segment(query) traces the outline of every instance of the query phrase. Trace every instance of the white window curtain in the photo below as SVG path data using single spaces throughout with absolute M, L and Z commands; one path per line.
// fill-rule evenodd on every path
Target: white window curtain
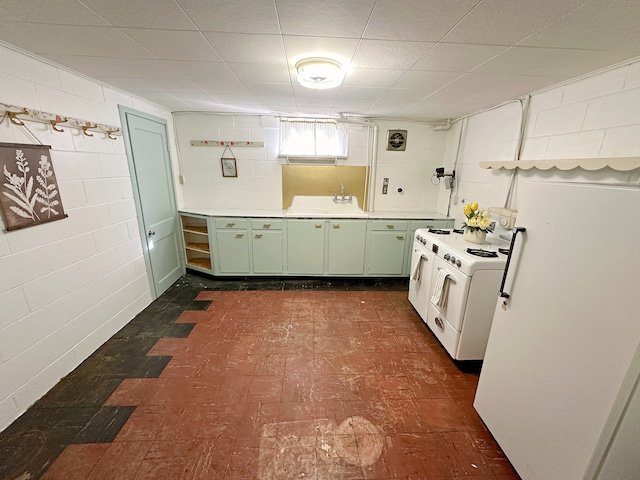
M 328 121 L 283 119 L 280 123 L 280 141 L 279 156 L 286 157 L 335 157 L 346 158 L 348 154 L 348 129 L 346 124 Z

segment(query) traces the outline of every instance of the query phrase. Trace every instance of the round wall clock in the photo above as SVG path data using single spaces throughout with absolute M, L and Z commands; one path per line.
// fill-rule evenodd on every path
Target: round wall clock
M 387 146 L 387 150 L 392 151 L 404 151 L 406 148 L 407 134 L 407 130 L 389 130 L 388 133 Z

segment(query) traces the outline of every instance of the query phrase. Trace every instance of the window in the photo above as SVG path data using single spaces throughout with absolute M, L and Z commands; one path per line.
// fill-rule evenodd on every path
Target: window
M 280 136 L 279 157 L 337 157 L 346 158 L 348 154 L 348 129 L 346 124 L 328 120 L 306 119 L 282 119 L 280 123 Z

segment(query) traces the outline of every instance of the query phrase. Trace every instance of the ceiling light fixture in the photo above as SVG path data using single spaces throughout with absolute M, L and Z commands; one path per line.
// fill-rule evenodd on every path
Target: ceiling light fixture
M 303 59 L 297 62 L 295 66 L 298 73 L 298 82 L 305 87 L 315 89 L 327 89 L 334 88 L 340 85 L 344 79 L 345 73 L 344 69 L 340 63 L 333 59 L 327 58 L 314 57 Z

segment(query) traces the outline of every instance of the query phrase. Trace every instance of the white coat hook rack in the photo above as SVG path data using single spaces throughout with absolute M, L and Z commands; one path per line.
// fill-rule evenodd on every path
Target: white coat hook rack
M 52 129 L 57 132 L 64 132 L 64 129 L 59 127 L 67 127 L 82 130 L 85 136 L 92 136 L 96 133 L 104 133 L 108 139 L 116 140 L 116 136 L 122 136 L 122 132 L 120 127 L 92 122 L 84 120 L 60 115 L 12 105 L 0 103 L 0 115 L 8 117 L 11 123 L 20 126 L 24 126 L 24 120 L 50 124 Z
M 193 146 L 212 146 L 235 147 L 263 147 L 265 142 L 236 141 L 227 141 L 205 140 L 191 140 L 190 144 Z

